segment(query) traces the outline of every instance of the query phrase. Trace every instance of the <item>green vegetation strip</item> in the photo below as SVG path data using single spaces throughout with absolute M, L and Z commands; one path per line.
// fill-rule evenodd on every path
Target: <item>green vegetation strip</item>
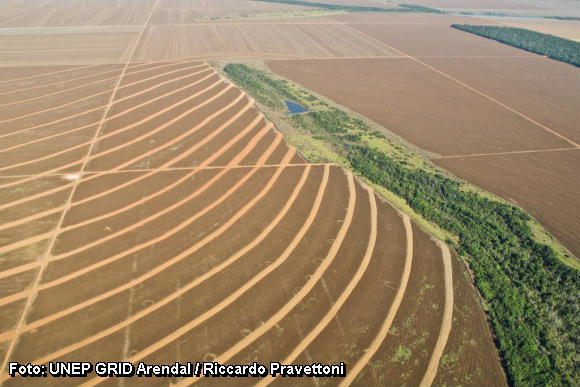
M 580 43 L 570 40 L 521 28 L 458 24 L 452 24 L 451 27 L 468 32 L 535 53 L 547 56 L 554 59 L 580 67 Z
M 275 79 L 265 72 L 251 68 L 243 64 L 229 64 L 223 69 L 233 80 L 267 108 L 279 113 L 285 110 L 282 100 L 291 99 L 314 112 L 286 117 L 294 127 L 324 143 L 335 154 L 334 159 L 342 162 L 375 186 L 401 197 L 413 211 L 455 237 L 447 238 L 467 260 L 474 274 L 476 285 L 484 300 L 509 381 L 513 385 L 580 385 L 580 331 L 577 318 L 580 314 L 580 283 L 579 272 L 563 264 L 551 247 L 537 242 L 530 227 L 531 217 L 519 208 L 466 188 L 465 184 L 445 173 L 429 163 L 425 163 L 379 132 L 373 130 L 368 123 L 343 110 L 330 106 L 310 93 L 285 80 Z M 309 150 L 299 148 L 303 154 L 308 158 Z
M 410 12 L 433 13 L 443 13 L 436 9 L 418 5 L 406 4 L 398 4 L 401 8 L 372 7 L 362 6 L 355 6 L 332 4 L 314 2 L 295 0 L 258 0 L 263 2 L 280 3 L 312 7 L 320 8 L 330 10 L 352 12 L 384 12 L 403 13 Z

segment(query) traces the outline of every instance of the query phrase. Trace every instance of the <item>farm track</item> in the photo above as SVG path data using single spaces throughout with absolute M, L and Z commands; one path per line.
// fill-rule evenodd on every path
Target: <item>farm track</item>
M 166 362 L 170 359 L 213 359 L 225 363 L 249 361 L 256 352 L 261 361 L 303 362 L 303 355 L 335 361 L 325 347 L 337 326 L 349 331 L 344 314 L 352 314 L 360 305 L 356 300 L 386 278 L 402 276 L 398 292 L 377 292 L 377 308 L 371 313 L 353 313 L 360 319 L 371 318 L 369 333 L 353 339 L 371 344 L 371 358 L 386 337 L 374 321 L 393 319 L 403 296 L 411 265 L 413 240 L 406 220 L 376 198 L 373 191 L 337 166 L 307 164 L 254 106 L 254 101 L 197 59 L 177 62 L 78 67 L 1 81 L 11 87 L 0 92 L 0 109 L 12 109 L 10 117 L 0 123 L 0 135 L 4 141 L 0 150 L 0 317 L 0 353 L 4 360 L 43 363 L 81 357 L 87 361 L 114 360 Z M 368 355 L 358 353 L 348 360 L 356 363 L 353 378 L 369 363 Z M 8 378 L 3 368 L 0 382 L 7 385 L 29 384 L 29 380 Z M 446 340 L 443 333 L 432 363 L 437 363 Z M 77 384 L 79 380 L 47 379 L 42 383 Z M 89 386 L 112 382 L 102 378 L 80 381 Z M 177 385 L 191 385 L 200 379 L 173 380 Z M 258 385 L 278 384 L 284 380 L 264 379 Z M 396 255 L 406 256 L 403 271 Z M 201 345 L 184 346 L 185 341 Z M 427 374 L 434 377 L 432 365 Z

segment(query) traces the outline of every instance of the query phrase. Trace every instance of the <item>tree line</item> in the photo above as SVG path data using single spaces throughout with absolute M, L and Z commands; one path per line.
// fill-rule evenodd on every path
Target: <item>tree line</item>
M 580 67 L 580 43 L 570 40 L 521 28 L 491 26 L 456 24 L 452 24 L 451 27 L 504 43 L 528 51 L 549 57 L 575 66 Z

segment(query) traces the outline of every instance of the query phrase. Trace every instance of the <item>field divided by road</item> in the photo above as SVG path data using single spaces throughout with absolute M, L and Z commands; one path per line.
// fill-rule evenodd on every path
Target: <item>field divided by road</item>
M 229 363 L 285 360 L 289 363 L 344 362 L 358 370 L 343 384 L 379 384 L 399 366 L 401 346 L 405 355 L 420 358 L 409 372 L 391 381 L 415 383 L 434 376 L 427 363 L 438 363 L 437 340 L 445 347 L 450 316 L 443 313 L 443 306 L 454 298 L 444 284 L 452 274 L 443 272 L 445 253 L 437 244 L 350 173 L 332 164 L 307 164 L 254 106 L 254 101 L 202 61 L 186 60 L 175 62 L 135 63 L 124 69 L 117 64 L 6 69 L 0 96 L 2 146 L 0 150 L 0 356 L 3 360 L 1 382 L 5 385 L 30 385 L 31 379 L 6 378 L 7 361 L 47 363 L 54 360 L 175 362 L 214 360 Z M 99 385 L 112 380 L 44 379 L 41 383 Z M 402 326 L 411 318 L 413 330 L 395 335 L 387 326 Z M 181 385 L 220 383 L 217 379 L 171 381 Z M 259 385 L 286 383 L 282 380 L 254 380 Z M 340 380 L 317 380 L 322 384 L 337 384 Z M 126 379 L 124 385 L 138 384 L 140 380 Z M 167 386 L 168 379 L 151 380 Z

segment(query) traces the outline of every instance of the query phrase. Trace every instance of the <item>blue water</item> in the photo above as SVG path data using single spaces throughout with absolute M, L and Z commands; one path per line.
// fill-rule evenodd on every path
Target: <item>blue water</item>
M 298 104 L 288 100 L 286 100 L 285 103 L 288 109 L 288 113 L 287 111 L 286 114 L 295 114 L 309 112 L 308 110 L 307 110 L 302 106 Z

